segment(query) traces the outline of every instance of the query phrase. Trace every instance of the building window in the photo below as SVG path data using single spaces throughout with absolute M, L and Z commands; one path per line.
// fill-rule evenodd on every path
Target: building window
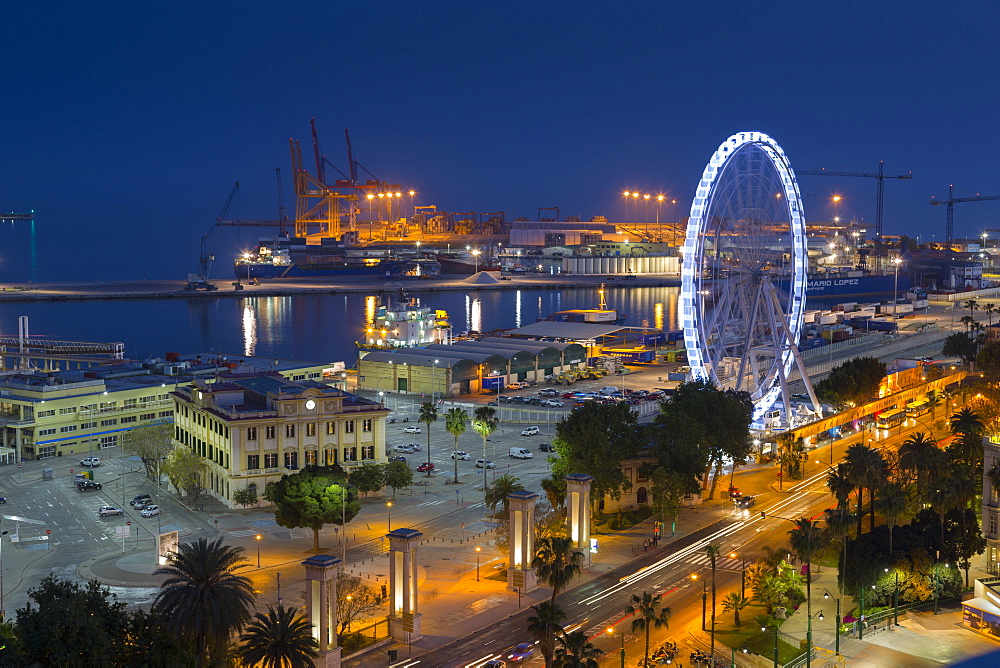
M 46 429 L 41 429 L 36 432 L 37 436 L 44 436 L 54 434 L 58 431 L 54 428 L 48 428 Z
M 265 468 L 269 469 L 278 467 L 277 453 L 267 453 L 264 455 L 265 461 Z
M 55 456 L 56 452 L 56 446 L 52 445 L 52 446 L 39 446 L 38 457 L 41 458 L 47 458 Z
M 173 417 L 173 415 L 172 411 L 161 411 L 158 413 L 158 417 L 164 418 L 168 418 Z
M 997 525 L 998 523 L 996 514 L 990 514 L 989 521 L 989 534 L 994 537 L 997 533 L 998 528 Z
M 336 454 L 336 449 L 326 449 L 324 459 L 324 465 L 329 466 L 333 465 L 337 463 Z
M 247 427 L 247 440 L 252 441 L 257 441 L 257 427 Z
M 81 423 L 80 428 L 82 430 L 90 429 L 95 427 L 97 426 L 97 422 L 84 422 L 86 423 Z
M 123 402 L 123 408 L 137 408 L 137 399 L 133 398 L 131 399 L 125 399 Z
M 353 434 L 355 430 L 355 421 L 351 420 L 344 423 L 344 429 L 345 433 L 349 434 Z
M 117 424 L 117 419 L 106 419 L 101 421 L 101 426 L 104 427 L 109 426 L 113 426 Z
M 363 431 L 366 432 L 371 432 L 372 430 L 372 425 L 373 421 L 370 419 L 366 419 L 364 420 L 363 421 Z
M 77 407 L 69 407 L 65 408 L 60 408 L 59 410 L 59 414 L 62 415 L 74 413 L 77 411 Z
M 149 420 L 153 420 L 156 418 L 156 414 L 154 413 L 147 413 L 139 415 L 139 419 L 145 421 Z
M 306 436 L 316 436 L 316 427 L 315 423 L 306 423 Z
M 273 424 L 266 427 L 266 439 L 274 439 L 276 436 L 276 428 Z
M 284 460 L 285 468 L 290 470 L 294 470 L 298 469 L 298 452 L 286 452 L 284 455 Z
M 54 416 L 56 412 L 54 408 L 51 410 L 39 411 L 36 416 L 40 418 Z
M 314 450 L 307 450 L 305 453 L 305 464 L 308 466 L 317 466 L 317 452 Z
M 247 469 L 252 470 L 259 469 L 259 455 L 247 455 Z
M 636 500 L 638 504 L 642 505 L 647 503 L 648 499 L 648 495 L 647 491 L 645 487 L 639 487 L 636 494 Z
M 328 421 L 326 424 L 326 433 L 330 435 L 336 434 L 336 421 Z
M 371 446 L 363 446 L 361 450 L 362 460 L 371 460 L 375 459 L 375 447 L 370 445 Z
M 110 435 L 101 437 L 100 442 L 100 448 L 107 448 L 116 446 L 118 441 L 117 435 Z
M 345 447 L 344 450 L 344 460 L 345 462 L 357 460 L 357 447 Z
M 126 423 L 132 423 L 136 422 L 138 418 L 135 416 L 126 416 L 122 418 L 121 419 L 121 423 L 125 424 Z
M 60 433 L 65 433 L 74 431 L 78 430 L 76 425 L 67 425 L 69 426 L 64 426 L 60 428 Z
M 295 424 L 287 424 L 285 426 L 286 438 L 294 438 L 296 433 Z

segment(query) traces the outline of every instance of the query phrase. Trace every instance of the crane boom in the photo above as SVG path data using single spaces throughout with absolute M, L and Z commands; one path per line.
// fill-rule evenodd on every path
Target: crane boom
M 817 170 L 796 170 L 796 175 L 819 175 L 848 177 L 871 178 L 876 179 L 876 228 L 875 232 L 876 248 L 876 264 L 877 262 L 878 244 L 881 240 L 883 228 L 884 179 L 908 180 L 913 178 L 912 172 L 899 175 L 885 175 L 883 171 L 884 161 L 880 161 L 878 173 L 830 171 L 825 169 Z
M 946 224 L 946 244 L 949 249 L 953 240 L 954 228 L 954 204 L 968 202 L 996 200 L 1000 200 L 1000 195 L 992 196 L 974 196 L 957 198 L 953 197 L 953 185 L 949 185 L 949 196 L 947 200 L 938 200 L 932 197 L 930 204 L 936 206 L 947 205 Z

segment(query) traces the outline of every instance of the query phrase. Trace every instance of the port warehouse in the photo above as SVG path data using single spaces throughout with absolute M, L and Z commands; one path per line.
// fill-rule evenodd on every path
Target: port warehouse
M 367 390 L 430 396 L 449 396 L 493 390 L 515 381 L 543 381 L 545 377 L 589 365 L 599 355 L 607 353 L 618 357 L 634 351 L 623 344 L 633 335 L 640 340 L 654 330 L 625 326 L 543 321 L 508 331 L 506 337 L 485 337 L 476 341 L 456 341 L 450 345 L 433 344 L 422 348 L 409 348 L 404 351 L 362 351 L 358 364 L 358 388 Z

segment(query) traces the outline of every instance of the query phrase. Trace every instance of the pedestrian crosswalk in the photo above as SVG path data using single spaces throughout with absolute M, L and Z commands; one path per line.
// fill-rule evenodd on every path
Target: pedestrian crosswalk
M 437 500 L 427 501 L 420 503 L 416 504 L 417 507 L 428 506 L 434 506 L 446 503 L 450 499 L 439 499 Z
M 740 559 L 736 559 L 725 557 L 716 557 L 716 570 L 738 571 L 742 570 L 744 562 Z M 686 558 L 686 562 L 689 563 L 707 567 L 711 567 L 711 559 L 706 553 L 699 553 L 691 555 Z
M 240 530 L 228 532 L 230 536 L 236 538 L 253 536 L 259 533 L 257 530 L 250 529 L 246 530 Z

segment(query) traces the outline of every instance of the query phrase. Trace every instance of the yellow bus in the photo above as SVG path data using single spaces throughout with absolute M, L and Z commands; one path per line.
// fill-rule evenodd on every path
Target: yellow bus
M 882 414 L 876 419 L 876 427 L 880 429 L 889 429 L 901 425 L 907 416 L 906 410 L 893 409 Z
M 930 400 L 926 398 L 923 398 L 907 403 L 906 408 L 907 414 L 912 417 L 918 417 L 926 414 L 930 412 L 931 408 Z

